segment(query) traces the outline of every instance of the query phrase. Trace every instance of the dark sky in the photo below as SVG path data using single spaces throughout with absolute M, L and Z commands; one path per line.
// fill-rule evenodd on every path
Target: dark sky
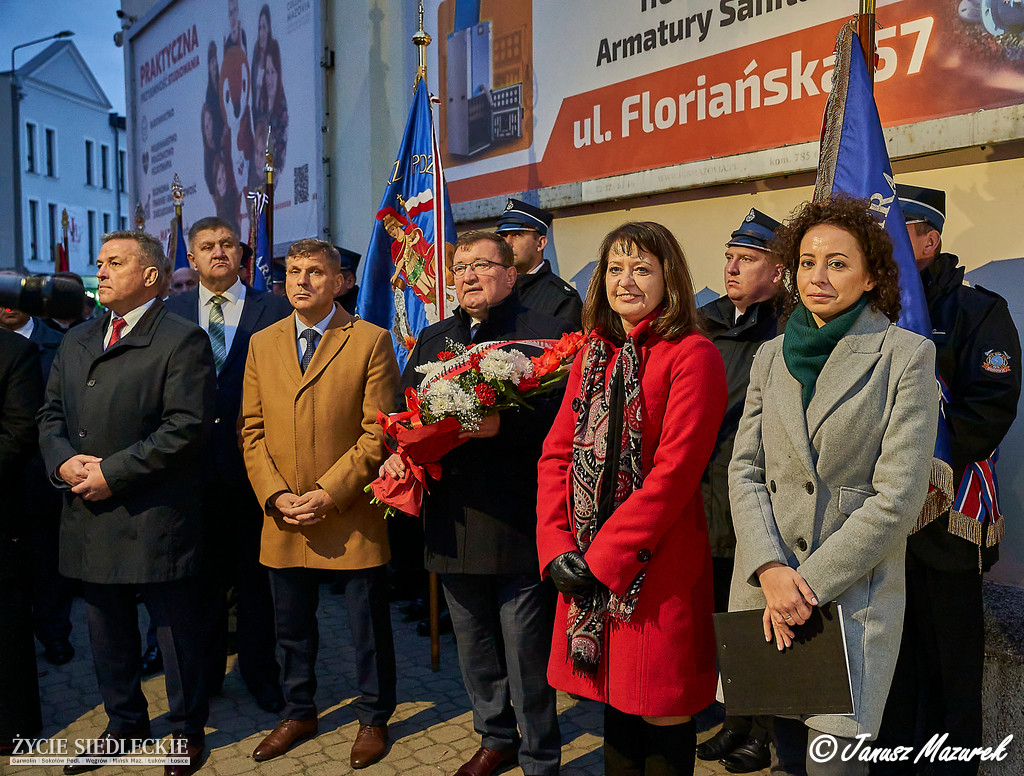
M 121 6 L 118 0 L 0 0 L 0 18 L 4 19 L 0 27 L 0 71 L 10 70 L 11 50 L 13 46 L 67 29 L 76 33 L 72 40 L 84 58 L 112 105 L 114 110 L 123 115 L 125 111 L 123 49 L 114 46 L 113 36 L 121 27 L 115 11 Z M 15 65 L 20 67 L 46 48 L 47 43 L 40 44 L 17 50 Z

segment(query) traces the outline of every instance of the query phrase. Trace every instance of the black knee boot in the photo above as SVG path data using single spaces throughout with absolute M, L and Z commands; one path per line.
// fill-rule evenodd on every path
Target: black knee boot
M 606 704 L 604 718 L 604 776 L 644 776 L 644 729 L 646 725 L 640 716 L 626 714 Z
M 644 732 L 643 736 L 645 753 L 643 776 L 693 776 L 695 761 L 696 739 L 696 723 L 692 720 L 686 723 L 668 726 L 657 726 L 643 721 Z

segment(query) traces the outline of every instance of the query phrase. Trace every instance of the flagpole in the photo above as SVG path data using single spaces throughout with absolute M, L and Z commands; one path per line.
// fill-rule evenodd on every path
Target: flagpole
M 69 229 L 69 217 L 66 208 L 62 210 L 61 224 L 62 230 L 62 243 L 64 254 L 63 261 L 59 256 L 57 260 L 57 267 L 56 271 L 62 271 L 65 260 L 68 265 L 68 269 L 70 269 L 69 248 L 69 239 L 68 235 Z
M 443 319 L 445 278 L 444 271 L 445 245 L 443 231 L 437 229 L 438 219 L 436 214 L 440 212 L 440 223 L 444 221 L 442 193 L 435 184 L 434 189 L 435 203 L 434 257 L 435 265 L 435 296 L 439 314 L 439 319 Z M 428 600 L 430 635 L 430 660 L 431 670 L 435 672 L 440 671 L 439 606 L 439 579 L 437 573 L 431 572 L 428 578 Z M 426 89 L 426 60 L 427 47 L 433 39 L 423 28 L 424 13 L 423 2 L 419 0 L 418 7 L 418 30 L 411 39 L 418 50 L 418 66 L 413 85 L 414 93 L 421 80 Z M 439 164 L 438 149 L 435 141 L 433 146 L 435 170 Z M 433 126 L 431 126 L 431 134 L 433 140 Z M 435 176 L 435 181 L 440 179 Z
M 256 264 L 255 253 L 257 248 L 258 236 L 258 227 L 257 204 L 258 188 L 257 190 L 248 192 L 246 196 L 246 206 L 250 221 L 250 225 L 247 243 L 253 250 L 253 256 L 243 269 L 246 275 L 245 282 L 250 285 L 254 284 Z
M 860 10 L 858 18 L 858 34 L 868 72 L 871 77 L 870 81 L 873 88 L 875 38 L 875 16 L 876 0 L 860 0 Z
M 137 202 L 134 219 L 137 231 L 145 231 L 146 220 L 145 213 L 141 202 Z
M 272 150 L 272 127 L 268 126 L 265 154 L 265 172 L 266 176 L 265 191 L 267 198 L 265 206 L 266 220 L 267 246 L 268 253 L 267 264 L 271 269 L 268 287 L 272 288 L 273 280 L 274 232 L 274 158 Z M 255 253 L 252 261 L 255 262 Z
M 182 232 L 183 226 L 182 219 L 182 215 L 184 195 L 184 188 L 181 182 L 179 175 L 175 172 L 172 180 L 171 193 L 174 206 L 175 217 L 171 237 L 173 240 L 175 256 L 174 261 L 171 265 L 173 272 L 182 258 L 177 256 L 178 248 L 178 237 Z

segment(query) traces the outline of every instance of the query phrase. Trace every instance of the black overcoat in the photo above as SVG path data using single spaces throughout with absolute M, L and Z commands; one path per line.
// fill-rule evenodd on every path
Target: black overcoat
M 102 584 L 133 584 L 167 582 L 196 574 L 200 539 L 199 459 L 212 417 L 215 383 L 212 350 L 204 330 L 170 313 L 158 299 L 125 337 L 105 351 L 102 345 L 110 313 L 69 330 L 52 367 L 43 407 L 39 412 L 40 442 L 47 471 L 64 496 L 60 535 L 60 571 L 64 576 Z M 74 494 L 55 475 L 65 461 L 79 453 L 102 457 L 101 469 L 113 495 L 108 499 L 89 502 Z
M 440 482 L 432 482 L 424 503 L 425 567 L 436 573 L 499 574 L 537 574 L 536 513 L 538 466 L 543 441 L 556 416 L 564 386 L 544 398 L 531 400 L 532 410 L 503 410 L 498 434 L 491 438 L 471 439 L 441 458 L 442 472 Z M 555 339 L 574 329 L 566 321 L 523 308 L 516 293 L 491 308 L 473 343 L 523 339 Z M 414 370 L 421 364 L 438 360 L 437 355 L 448 348 L 448 340 L 469 346 L 471 320 L 460 307 L 453 316 L 423 329 L 403 373 L 403 387 L 418 385 L 423 376 Z M 540 351 L 523 348 L 523 352 L 534 355 Z

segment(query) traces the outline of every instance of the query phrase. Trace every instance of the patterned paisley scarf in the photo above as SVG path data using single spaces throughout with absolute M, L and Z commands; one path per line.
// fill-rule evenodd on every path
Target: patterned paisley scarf
M 612 367 L 613 377 L 605 386 L 611 347 L 602 339 L 593 335 L 585 347 L 579 398 L 575 402 L 577 418 L 573 440 L 571 506 L 571 528 L 581 553 L 586 553 L 594 537 L 611 514 L 643 481 L 641 445 L 640 359 L 635 337 L 627 337 Z M 595 675 L 602 659 L 605 626 L 608 616 L 627 623 L 635 608 L 644 576 L 642 570 L 621 598 L 599 583 L 589 598 L 571 601 L 567 623 L 568 657 L 576 674 Z

